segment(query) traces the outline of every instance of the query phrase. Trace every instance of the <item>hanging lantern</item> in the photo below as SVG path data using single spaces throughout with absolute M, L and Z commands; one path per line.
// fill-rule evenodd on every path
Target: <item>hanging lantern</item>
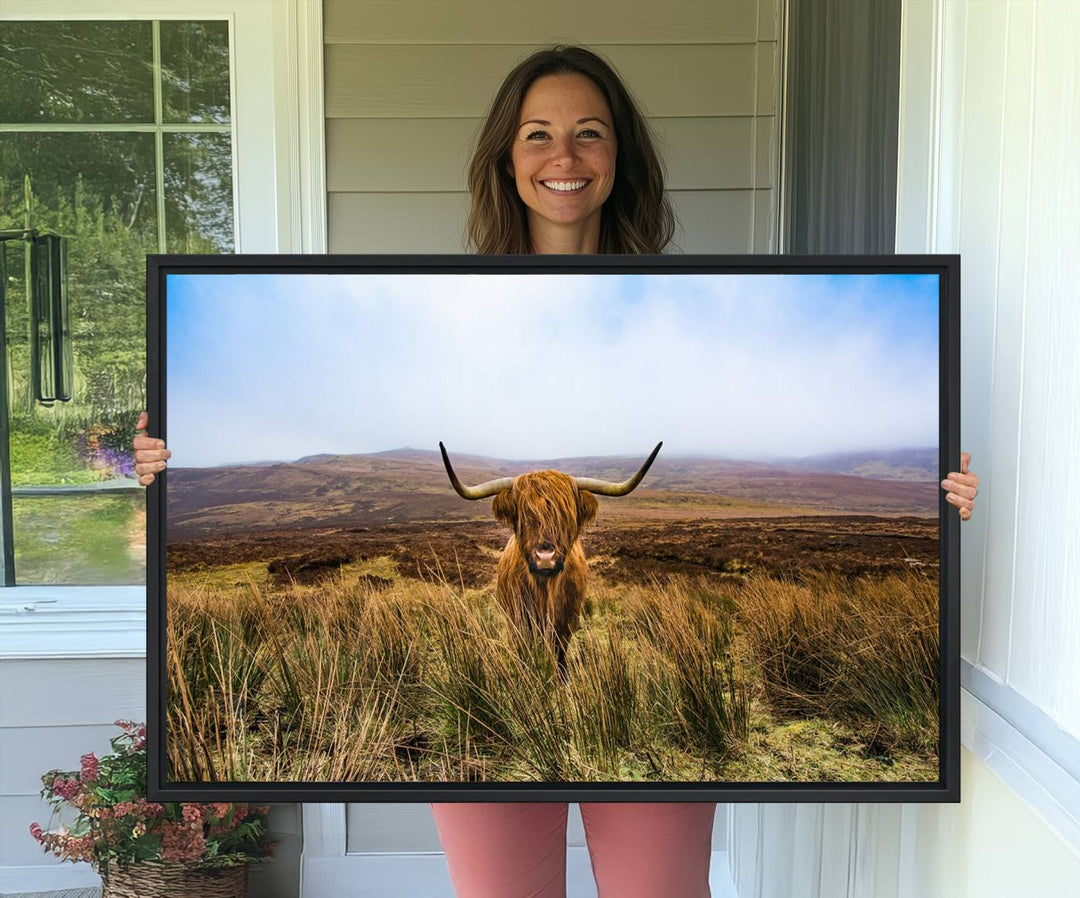
M 71 401 L 73 385 L 73 359 L 67 290 L 66 239 L 56 235 L 40 235 L 33 238 L 30 244 L 31 260 L 31 376 L 37 401 L 49 406 L 58 401 L 62 402 Z

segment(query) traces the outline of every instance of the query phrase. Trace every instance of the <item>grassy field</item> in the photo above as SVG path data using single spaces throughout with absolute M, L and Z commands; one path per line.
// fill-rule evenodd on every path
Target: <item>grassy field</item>
M 568 683 L 561 682 L 546 646 L 525 641 L 507 626 L 488 581 L 477 585 L 456 573 L 454 561 L 406 577 L 391 554 L 345 563 L 317 582 L 299 583 L 262 560 L 170 572 L 168 598 L 167 712 L 170 777 L 182 781 L 895 781 L 935 781 L 938 777 L 938 587 L 936 574 L 916 569 L 853 575 L 806 569 L 788 578 L 752 568 L 623 580 L 593 576 L 582 628 L 570 643 Z

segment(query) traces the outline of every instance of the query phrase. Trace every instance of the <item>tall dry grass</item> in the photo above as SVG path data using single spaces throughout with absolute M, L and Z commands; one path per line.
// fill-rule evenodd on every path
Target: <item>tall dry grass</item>
M 784 714 L 814 714 L 861 724 L 863 729 L 875 730 L 874 741 L 885 748 L 898 747 L 925 752 L 936 751 L 939 729 L 939 640 L 938 585 L 935 580 L 914 573 L 850 579 L 835 573 L 821 572 L 786 581 L 755 577 L 746 583 L 739 596 L 739 619 L 753 650 L 771 706 Z
M 723 779 L 725 766 L 746 751 L 750 715 L 749 682 L 759 681 L 772 710 L 782 715 L 819 716 L 871 731 L 875 742 L 933 755 L 938 735 L 938 653 L 937 584 L 916 574 L 854 579 L 824 573 L 786 581 L 760 575 L 719 581 L 682 577 L 637 584 L 593 584 L 582 628 L 570 643 L 567 681 L 560 679 L 549 643 L 517 632 L 497 606 L 491 589 L 470 590 L 447 579 L 434 564 L 428 580 L 397 578 L 390 585 L 344 573 L 319 585 L 272 586 L 252 576 L 238 586 L 192 575 L 169 584 L 167 658 L 168 755 L 172 778 L 183 781 L 683 781 Z M 746 646 L 752 655 L 749 667 L 738 658 Z
M 342 576 L 317 586 L 292 585 L 270 590 L 251 578 L 245 586 L 225 590 L 191 582 L 170 585 L 168 599 L 168 754 L 179 780 L 308 781 L 470 780 L 580 781 L 714 779 L 745 738 L 749 705 L 746 688 L 730 654 L 734 607 L 690 581 L 594 589 L 591 615 L 570 645 L 568 681 L 560 679 L 549 643 L 518 633 L 499 609 L 490 590 L 467 590 L 436 573 L 425 581 L 398 579 L 388 590 Z

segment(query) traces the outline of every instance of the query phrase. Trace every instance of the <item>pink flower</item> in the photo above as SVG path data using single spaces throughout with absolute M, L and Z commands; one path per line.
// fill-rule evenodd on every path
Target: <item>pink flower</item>
M 139 798 L 137 804 L 137 813 L 148 818 L 164 816 L 165 812 L 165 806 L 156 802 L 151 802 L 144 798 Z
M 83 836 L 69 836 L 60 843 L 63 858 L 75 861 L 92 861 L 94 853 L 93 837 L 88 834 Z
M 79 781 L 72 779 L 65 779 L 58 776 L 54 781 L 52 785 L 53 791 L 62 798 L 69 801 L 79 792 L 80 786 Z
M 197 861 L 201 859 L 205 846 L 205 840 L 201 827 L 183 823 L 167 821 L 161 824 L 161 852 L 162 860 L 169 861 Z
M 115 804 L 112 811 L 116 817 L 123 817 L 133 812 L 135 808 L 135 803 L 128 801 L 122 801 Z
M 217 842 L 220 834 L 237 836 L 237 850 L 254 859 L 267 856 L 267 847 L 260 831 L 236 830 L 237 823 L 255 812 L 255 805 L 226 802 L 206 803 L 194 802 L 165 805 L 131 793 L 145 762 L 146 725 L 123 719 L 116 721 L 124 734 L 112 739 L 113 752 L 102 758 L 92 752 L 82 755 L 80 768 L 73 772 L 50 770 L 42 776 L 43 793 L 55 807 L 77 812 L 75 823 L 61 824 L 52 832 L 35 822 L 29 825 L 29 832 L 42 849 L 62 860 L 86 860 L 97 867 L 108 859 L 120 861 L 129 856 L 194 863 L 205 860 L 208 837 Z M 119 793 L 131 796 L 130 800 L 117 800 Z
M 99 771 L 99 762 L 94 753 L 89 753 L 81 756 L 81 780 L 84 782 L 91 782 L 97 780 Z

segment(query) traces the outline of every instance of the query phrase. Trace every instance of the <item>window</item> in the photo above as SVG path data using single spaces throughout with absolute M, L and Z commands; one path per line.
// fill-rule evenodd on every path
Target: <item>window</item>
M 5 537 L 13 546 L 16 584 L 136 584 L 145 581 L 145 494 L 134 479 L 130 443 L 138 413 L 145 405 L 145 254 L 150 253 L 219 253 L 235 251 L 229 21 L 144 20 L 140 21 L 6 21 L 0 39 L 0 244 L 4 256 L 3 315 L 7 375 L 12 527 Z M 44 403 L 36 399 L 31 376 L 31 326 L 27 289 L 29 274 L 26 235 L 54 233 L 66 238 L 68 310 L 74 388 L 69 402 Z
M 322 4 L 251 3 L 245 0 L 141 0 L 136 4 L 118 4 L 113 0 L 0 0 L 0 43 L 14 22 L 34 22 L 46 27 L 63 21 L 220 21 L 229 27 L 234 251 L 247 253 L 326 252 L 326 209 L 322 83 Z M 138 657 L 144 654 L 146 591 L 142 585 L 23 584 L 0 592 L 0 658 Z M 29 130 L 0 115 L 0 140 Z M 136 520 L 128 550 L 144 555 L 134 535 Z M 6 68 L 0 78 L 0 92 L 7 92 Z M 143 490 L 137 489 L 127 494 L 142 500 Z

